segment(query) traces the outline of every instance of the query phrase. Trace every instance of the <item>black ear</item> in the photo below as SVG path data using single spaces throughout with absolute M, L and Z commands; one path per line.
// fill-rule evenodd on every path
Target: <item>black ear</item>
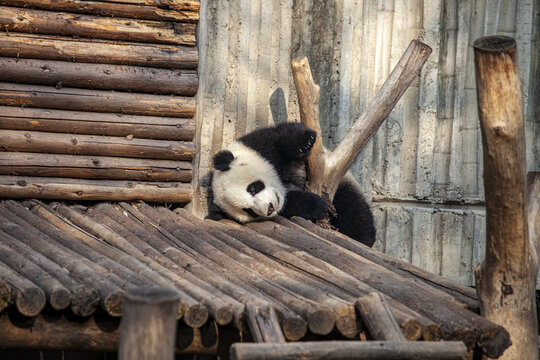
M 222 171 L 226 171 L 230 170 L 230 164 L 234 159 L 234 155 L 228 150 L 223 150 L 214 155 L 213 160 L 214 169 Z

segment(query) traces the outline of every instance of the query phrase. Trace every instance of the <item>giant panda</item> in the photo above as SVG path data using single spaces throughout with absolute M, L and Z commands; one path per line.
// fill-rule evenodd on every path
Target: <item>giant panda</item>
M 316 133 L 301 123 L 283 123 L 276 126 L 262 128 L 247 134 L 233 142 L 228 148 L 217 153 L 213 158 L 212 195 L 208 218 L 213 219 L 228 217 L 242 223 L 269 218 L 279 214 L 286 217 L 298 216 L 314 221 L 325 217 L 328 210 L 326 202 L 316 194 L 305 191 L 307 158 L 316 140 Z M 352 175 L 347 174 L 339 185 L 333 201 L 337 216 L 331 220 L 331 224 L 341 232 L 359 241 L 368 246 L 372 246 L 375 241 L 375 228 L 371 211 Z

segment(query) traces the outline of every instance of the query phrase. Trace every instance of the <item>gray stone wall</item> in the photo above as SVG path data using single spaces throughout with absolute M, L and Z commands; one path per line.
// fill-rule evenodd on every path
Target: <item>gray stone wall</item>
M 279 122 L 299 120 L 296 96 L 290 70 L 290 60 L 301 55 L 309 58 L 315 81 L 321 86 L 320 111 L 324 145 L 331 149 L 335 147 L 384 81 L 412 39 L 419 39 L 432 47 L 433 51 L 420 76 L 413 84 L 351 168 L 372 204 L 378 227 L 377 247 L 394 256 L 466 284 L 473 284 L 473 269 L 482 259 L 485 234 L 481 141 L 477 114 L 472 45 L 476 38 L 491 34 L 505 34 L 516 38 L 526 114 L 527 164 L 529 170 L 540 170 L 540 0 L 466 0 L 462 1 L 326 0 L 202 0 L 201 19 L 198 30 L 200 55 L 197 121 L 197 157 L 194 167 L 200 180 L 211 170 L 211 156 L 235 138 L 255 128 Z M 196 214 L 205 215 L 204 187 L 195 179 L 196 198 L 192 205 Z

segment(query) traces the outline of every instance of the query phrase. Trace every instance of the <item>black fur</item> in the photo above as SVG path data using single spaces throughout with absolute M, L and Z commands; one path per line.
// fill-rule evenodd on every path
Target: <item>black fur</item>
M 234 155 L 228 150 L 223 150 L 219 152 L 213 157 L 213 164 L 215 169 L 217 170 L 224 171 L 228 171 L 230 168 L 230 164 L 234 159 Z
M 310 192 L 299 190 L 291 190 L 287 192 L 285 204 L 279 214 L 286 217 L 300 216 L 313 221 L 324 218 L 328 211 L 328 207 L 326 203 L 322 198 L 315 194 Z

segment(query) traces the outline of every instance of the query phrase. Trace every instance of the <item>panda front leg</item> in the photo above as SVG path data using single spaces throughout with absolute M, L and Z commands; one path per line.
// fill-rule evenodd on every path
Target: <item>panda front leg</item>
M 290 218 L 294 216 L 299 216 L 312 221 L 323 219 L 326 215 L 328 211 L 328 204 L 319 196 L 310 192 L 299 190 L 292 190 L 287 192 L 285 204 L 279 214 L 285 217 Z
M 276 143 L 277 147 L 284 157 L 284 158 L 294 160 L 306 160 L 316 140 L 316 132 L 300 123 L 286 123 L 276 126 L 277 138 Z

